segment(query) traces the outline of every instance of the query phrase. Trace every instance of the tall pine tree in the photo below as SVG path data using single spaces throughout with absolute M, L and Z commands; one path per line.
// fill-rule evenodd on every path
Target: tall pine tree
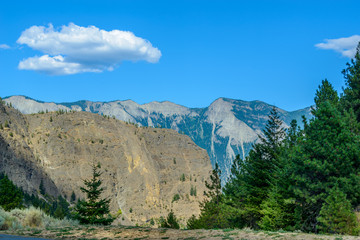
M 354 117 L 351 113 L 343 115 L 337 108 L 337 104 L 332 97 L 323 101 L 317 101 L 316 109 L 313 110 L 314 117 L 310 122 L 305 129 L 303 137 L 300 138 L 289 157 L 291 161 L 290 177 L 291 185 L 291 190 L 296 200 L 297 228 L 306 231 L 318 232 L 319 223 L 318 218 L 320 211 L 331 189 L 337 184 L 342 192 L 346 194 L 353 207 L 360 203 L 360 178 L 359 174 L 360 160 L 360 148 L 359 150 L 360 139 L 357 133 L 358 125 L 353 121 Z M 336 91 L 332 87 L 328 88 L 321 85 L 315 99 L 321 99 L 321 96 L 335 96 Z
M 236 212 L 236 217 L 232 221 L 236 227 L 248 226 L 254 228 L 258 228 L 258 223 L 262 216 L 261 205 L 264 200 L 268 197 L 268 193 L 273 179 L 279 165 L 279 158 L 283 150 L 283 141 L 286 135 L 285 130 L 282 126 L 282 122 L 277 110 L 274 106 L 270 113 L 269 118 L 262 135 L 259 136 L 260 142 L 253 145 L 253 148 L 243 162 L 238 157 L 234 162 L 234 166 L 232 170 L 233 174 L 230 180 L 226 185 L 224 191 L 227 200 L 227 204 Z
M 100 164 L 96 165 L 93 162 L 92 167 L 92 178 L 88 180 L 84 180 L 85 187 L 80 187 L 81 191 L 85 193 L 87 197 L 87 201 L 85 200 L 79 200 L 75 208 L 75 218 L 79 220 L 83 224 L 99 224 L 108 225 L 112 223 L 115 219 L 110 214 L 109 207 L 110 199 L 101 199 L 100 196 L 104 189 L 100 187 L 103 182 L 99 179 L 101 175 L 100 168 Z

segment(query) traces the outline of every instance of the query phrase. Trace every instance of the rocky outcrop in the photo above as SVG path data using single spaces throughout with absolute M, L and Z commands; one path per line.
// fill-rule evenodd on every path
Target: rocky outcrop
M 2 106 L 4 110 L 0 117 L 0 122 L 3 126 L 11 121 L 10 125 L 0 130 L 0 147 L 2 151 L 0 158 L 0 171 L 5 171 L 14 182 L 28 191 L 37 191 L 41 178 L 46 184 L 46 190 L 53 195 L 60 194 L 68 196 L 74 191 L 79 199 L 85 197 L 79 190 L 83 183 L 83 179 L 91 178 L 91 163 L 101 163 L 103 185 L 105 189 L 103 196 L 111 199 L 111 209 L 114 213 L 121 209 L 123 214 L 119 221 L 125 224 L 136 223 L 143 224 L 154 218 L 164 216 L 172 209 L 181 218 L 183 222 L 193 214 L 198 214 L 200 211 L 198 202 L 204 198 L 202 194 L 205 189 L 204 182 L 208 177 L 211 170 L 211 163 L 205 150 L 200 148 L 187 136 L 168 129 L 140 127 L 107 117 L 85 112 L 52 112 L 41 114 L 22 115 L 14 109 Z M 196 189 L 197 195 L 190 194 L 190 188 Z M 173 201 L 175 195 L 181 198 Z
M 258 137 L 266 123 L 272 106 L 260 101 L 244 101 L 225 98 L 220 98 L 216 100 L 209 106 L 205 108 L 189 108 L 169 102 L 153 102 L 141 105 L 130 100 L 124 101 L 101 102 L 81 101 L 69 103 L 47 103 L 41 102 L 21 96 L 13 96 L 5 99 L 6 103 L 11 103 L 14 107 L 25 113 L 36 113 L 40 111 L 54 111 L 60 109 L 92 112 L 102 115 L 114 116 L 116 118 L 125 121 L 135 123 L 141 126 L 159 126 L 176 130 L 176 131 L 187 135 L 199 146 L 207 150 L 213 165 L 217 162 L 223 174 L 223 181 L 229 176 L 232 163 L 234 158 L 238 153 L 243 158 L 247 155 L 251 148 L 253 143 L 257 141 Z M 285 126 L 289 124 L 292 119 L 296 119 L 300 124 L 302 114 L 311 119 L 310 107 L 292 112 L 288 112 L 279 108 L 278 110 Z

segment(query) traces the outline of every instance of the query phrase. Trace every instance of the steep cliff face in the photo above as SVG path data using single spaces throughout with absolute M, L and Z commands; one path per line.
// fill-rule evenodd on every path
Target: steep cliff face
M 233 160 L 237 154 L 244 158 L 250 150 L 253 143 L 257 141 L 258 137 L 265 125 L 272 106 L 260 101 L 244 101 L 224 98 L 220 98 L 216 100 L 209 106 L 205 108 L 189 108 L 169 102 L 153 102 L 141 105 L 130 100 L 124 101 L 102 102 L 81 101 L 70 103 L 59 103 L 61 104 L 39 102 L 22 96 L 12 96 L 4 100 L 24 113 L 35 113 L 48 110 L 52 111 L 60 109 L 92 112 L 105 115 L 113 116 L 118 119 L 135 123 L 141 126 L 159 126 L 176 130 L 187 135 L 199 146 L 207 150 L 213 165 L 217 162 L 223 174 L 223 181 L 229 176 L 231 167 Z M 304 115 L 308 118 L 311 118 L 310 107 L 293 112 L 288 112 L 279 108 L 278 110 L 285 126 L 289 124 L 293 118 L 301 122 L 301 116 Z
M 198 202 L 202 200 L 202 194 L 205 189 L 204 182 L 207 178 L 212 167 L 206 151 L 197 146 L 188 136 L 179 134 L 175 130 L 138 127 L 113 119 L 103 117 L 99 115 L 85 112 L 74 112 L 62 114 L 53 112 L 41 114 L 22 115 L 13 108 L 4 107 L 9 114 L 1 115 L 0 119 L 4 126 L 6 116 L 15 116 L 8 128 L 3 128 L 0 133 L 4 140 L 4 145 L 10 144 L 12 150 L 20 154 L 17 160 L 22 167 L 22 174 L 8 170 L 14 165 L 14 161 L 3 156 L 0 160 L 0 169 L 8 173 L 12 179 L 17 179 L 17 183 L 21 182 L 30 185 L 29 189 L 38 189 L 38 181 L 24 177 L 23 174 L 31 175 L 36 168 L 43 173 L 42 178 L 54 184 L 45 188 L 50 191 L 68 196 L 74 191 L 78 197 L 85 197 L 79 190 L 83 183 L 83 179 L 90 178 L 91 170 L 90 163 L 101 163 L 103 173 L 102 178 L 105 189 L 103 196 L 111 198 L 111 209 L 113 213 L 120 209 L 123 213 L 124 220 L 120 219 L 124 224 L 135 223 L 143 224 L 153 218 L 166 215 L 172 209 L 183 220 L 200 212 Z M 197 196 L 190 196 L 190 188 L 197 189 Z M 173 197 L 177 194 L 181 196 L 179 200 L 173 202 Z M 4 149 L 5 156 L 11 151 Z M 30 157 L 21 157 L 27 153 Z M 23 167 L 28 162 L 30 167 Z M 184 174 L 185 179 L 180 180 Z
M 29 193 L 35 193 L 38 191 L 41 180 L 43 180 L 43 183 L 48 193 L 54 196 L 59 196 L 59 190 L 43 168 L 38 166 L 38 158 L 28 144 L 29 134 L 29 124 L 26 118 L 16 110 L 0 104 L 0 172 L 6 173 L 13 182 L 18 186 Z

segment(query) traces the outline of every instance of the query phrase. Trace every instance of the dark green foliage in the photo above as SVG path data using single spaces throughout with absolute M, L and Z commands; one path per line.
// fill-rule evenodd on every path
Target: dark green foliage
M 345 194 L 336 186 L 330 190 L 329 195 L 325 200 L 325 203 L 323 204 L 318 217 L 319 225 L 319 230 L 324 233 L 347 234 L 358 234 L 358 224 L 357 220 L 350 203 L 347 199 Z
M 338 183 L 340 188 L 348 197 L 353 206 L 360 204 L 360 178 L 359 174 L 360 158 L 360 138 L 352 128 L 351 115 L 342 117 L 339 111 L 328 102 L 326 102 L 314 112 L 315 116 L 305 131 L 306 137 L 300 139 L 298 144 L 295 146 L 291 156 L 292 161 L 291 178 L 293 185 L 292 191 L 296 199 L 298 206 L 297 211 L 299 214 L 298 226 L 303 230 L 308 231 L 317 231 L 317 217 L 324 201 L 328 195 L 327 189 L 331 189 L 334 185 Z
M 172 202 L 178 201 L 180 199 L 180 195 L 179 194 L 175 194 L 173 197 Z
M 168 228 L 179 229 L 180 227 L 177 219 L 172 209 L 165 220 L 163 217 L 162 220 L 160 222 L 160 226 L 163 228 Z
M 326 101 L 328 101 L 334 106 L 336 106 L 338 104 L 339 98 L 337 93 L 327 79 L 323 80 L 322 79 L 322 83 L 316 91 L 315 97 L 314 99 L 316 106 L 319 106 Z
M 195 215 L 192 215 L 187 221 L 187 229 L 200 229 L 201 227 L 199 222 Z
M 79 200 L 75 208 L 74 217 L 79 220 L 83 224 L 99 224 L 108 225 L 112 223 L 115 218 L 110 215 L 109 207 L 110 199 L 101 199 L 100 196 L 104 189 L 100 187 L 103 182 L 99 179 L 102 173 L 98 170 L 100 169 L 100 164 L 96 165 L 93 162 L 92 166 L 92 178 L 89 180 L 84 180 L 85 188 L 81 187 L 81 191 L 85 193 L 87 197 L 87 201 L 83 200 Z
M 190 192 L 190 196 L 197 196 L 197 192 L 196 187 L 195 187 L 191 185 Z
M 74 191 L 73 191 L 70 198 L 70 202 L 74 203 L 76 200 L 76 196 Z
M 8 211 L 15 208 L 20 208 L 24 206 L 22 204 L 23 200 L 23 194 L 20 189 L 16 187 L 8 177 L 4 174 L 0 174 L 0 205 L 4 210 Z
M 53 119 L 51 115 L 50 118 L 50 122 L 53 122 Z
M 341 99 L 341 104 L 343 108 L 345 111 L 349 111 L 351 108 L 354 111 L 357 121 L 360 122 L 360 42 L 359 44 L 356 53 L 355 57 L 348 63 L 346 65 L 347 67 L 342 72 L 344 76 L 345 80 L 346 88 L 344 89 L 344 93 Z
M 43 180 L 41 179 L 39 187 L 39 190 L 42 195 L 45 195 L 46 191 L 45 189 Z
M 284 149 L 283 144 L 286 134 L 279 116 L 277 109 L 273 107 L 262 135 L 259 136 L 260 142 L 254 145 L 248 156 L 243 162 L 238 155 L 235 160 L 232 169 L 232 177 L 226 185 L 224 191 L 227 200 L 227 204 L 236 214 L 236 218 L 231 220 L 235 227 L 242 227 L 247 226 L 256 229 L 259 221 L 263 215 L 261 208 L 262 203 L 266 199 L 271 188 L 271 182 L 275 179 L 278 168 L 281 167 L 279 159 Z
M 60 196 L 57 199 L 46 194 L 41 200 L 39 197 L 33 194 L 29 194 L 25 192 L 20 188 L 19 188 L 12 183 L 5 174 L 0 174 L 0 205 L 6 210 L 10 210 L 14 208 L 19 208 L 33 206 L 41 209 L 47 214 L 54 217 L 58 218 L 62 218 L 66 217 L 70 218 L 69 204 L 65 199 Z
M 185 180 L 185 174 L 183 173 L 180 177 L 180 181 L 184 182 Z

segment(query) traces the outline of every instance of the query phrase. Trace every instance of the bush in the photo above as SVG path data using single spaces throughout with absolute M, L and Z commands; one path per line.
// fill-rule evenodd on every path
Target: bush
M 21 226 L 19 222 L 16 218 L 12 216 L 2 208 L 0 206 L 0 230 L 17 229 Z
M 179 194 L 175 194 L 173 197 L 172 203 L 173 202 L 178 201 L 180 199 L 180 195 Z
M 43 215 L 44 215 L 42 211 L 38 209 L 31 207 L 30 208 L 25 210 L 25 217 L 23 221 L 23 226 L 26 226 L 34 228 L 35 227 L 41 227 L 43 224 Z
M 168 228 L 179 229 L 180 227 L 177 219 L 173 211 L 172 209 L 165 220 L 162 216 L 160 219 L 160 226 L 164 228 Z
M 351 205 L 345 194 L 336 186 L 330 190 L 329 196 L 325 200 L 325 202 L 322 207 L 320 211 L 320 215 L 317 220 L 320 221 L 319 230 L 325 233 L 350 234 L 357 234 L 358 230 L 358 225 L 355 214 L 352 209 Z
M 55 227 L 74 226 L 79 225 L 78 221 L 72 220 L 66 218 L 62 220 L 51 217 L 43 212 L 43 211 L 34 207 L 32 207 L 25 209 L 14 209 L 9 212 L 7 212 L 0 207 L 0 230 L 5 230 L 10 229 L 14 230 L 16 229 L 20 229 L 24 227 L 38 228 L 39 227 Z
M 188 219 L 187 224 L 187 229 L 200 229 L 201 227 L 201 225 L 199 221 L 196 217 L 197 216 L 193 215 Z

